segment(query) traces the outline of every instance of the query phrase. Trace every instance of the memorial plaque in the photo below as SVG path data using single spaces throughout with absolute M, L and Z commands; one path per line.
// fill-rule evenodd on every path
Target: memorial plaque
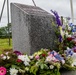
M 55 39 L 57 39 L 54 31 L 55 30 L 52 24 L 52 21 L 54 21 L 54 17 L 49 13 L 42 9 L 41 8 L 28 5 L 19 4 L 17 3 L 11 3 L 11 15 L 12 31 L 13 46 L 13 50 L 18 50 L 24 53 L 24 52 L 28 54 L 32 54 L 37 51 L 41 49 L 41 48 L 45 48 L 52 49 L 55 47 Z

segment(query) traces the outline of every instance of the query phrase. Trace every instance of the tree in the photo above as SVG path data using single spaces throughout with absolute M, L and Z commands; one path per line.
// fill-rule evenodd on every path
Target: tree
M 7 38 L 9 34 L 7 33 L 10 33 L 10 37 L 12 37 L 11 24 L 10 22 L 9 25 L 9 32 L 8 30 L 8 26 L 2 27 L 0 29 L 0 38 Z

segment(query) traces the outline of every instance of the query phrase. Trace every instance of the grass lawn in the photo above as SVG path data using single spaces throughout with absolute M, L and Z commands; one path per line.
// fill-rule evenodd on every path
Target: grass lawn
M 10 41 L 11 45 L 9 47 L 9 40 L 7 39 L 0 39 L 0 53 L 4 50 L 8 50 L 12 49 L 12 38 L 11 40 L 10 38 L 11 42 Z

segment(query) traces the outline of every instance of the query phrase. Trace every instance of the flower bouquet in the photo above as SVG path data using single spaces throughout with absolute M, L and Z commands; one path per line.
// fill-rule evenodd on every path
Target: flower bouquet
M 29 56 L 25 54 L 20 53 L 19 51 L 11 52 L 7 52 L 3 54 L 0 55 L 0 75 L 44 75 L 42 74 L 47 75 L 60 75 L 60 72 L 59 71 L 61 67 L 61 65 L 65 63 L 65 61 L 63 57 L 58 53 L 56 51 L 52 51 L 47 49 L 42 49 L 39 51 L 34 53 L 33 55 Z
M 13 51 L 15 52 L 6 52 L 0 55 L 0 75 L 23 75 L 27 74 L 30 75 L 28 74 L 28 70 L 27 66 L 29 66 L 29 64 L 30 60 L 28 56 L 24 54 L 22 54 L 18 51 Z
M 66 64 L 62 65 L 62 67 L 61 71 L 63 68 L 65 73 L 65 70 L 76 70 L 76 27 L 73 23 L 69 23 L 70 18 L 66 18 L 66 20 L 62 17 L 61 16 L 61 20 L 57 12 L 52 10 L 51 10 L 54 15 L 54 16 L 56 20 L 56 24 L 54 25 L 57 25 L 57 29 L 58 28 L 56 32 L 56 33 L 58 37 L 58 41 L 57 41 L 59 48 L 58 49 L 60 54 L 62 54 L 65 60 L 65 63 Z M 71 74 L 75 75 L 74 71 L 72 74 L 70 71 L 70 74 L 68 72 L 68 75 L 69 75 L 73 75 Z M 66 72 L 65 74 L 61 74 L 63 75 L 67 75 Z
M 58 54 L 60 53 L 53 50 L 46 49 L 42 49 L 37 52 L 36 51 L 33 55 L 29 56 L 27 54 L 23 54 L 18 51 L 10 52 L 6 52 L 0 55 L 0 75 L 61 75 L 62 71 L 61 73 L 62 69 L 64 70 L 68 68 L 68 70 L 75 70 L 76 68 L 75 66 L 74 68 L 75 62 L 73 62 L 71 61 L 74 56 L 74 55 L 71 51 L 69 54 L 70 49 L 69 51 L 69 47 L 68 50 L 65 51 L 64 55 L 62 54 Z
M 41 49 L 41 50 L 37 52 L 32 55 L 33 59 L 32 57 L 30 64 L 31 64 L 30 71 L 30 73 L 34 75 L 44 75 L 42 74 L 47 75 L 60 75 L 59 69 L 60 71 L 61 64 L 64 64 L 65 62 L 64 58 L 58 53 L 55 51 L 51 51 L 47 49 Z

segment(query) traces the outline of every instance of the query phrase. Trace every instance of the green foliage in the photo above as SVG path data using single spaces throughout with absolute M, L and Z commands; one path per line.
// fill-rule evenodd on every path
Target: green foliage
M 57 69 L 55 70 L 51 70 L 47 69 L 49 70 L 44 69 L 46 70 L 41 70 L 39 74 L 40 75 L 60 75 L 60 73 Z
M 38 67 L 39 66 L 34 65 L 32 67 L 31 65 L 30 72 L 31 73 L 34 75 L 37 75 Z
M 76 70 L 76 67 L 73 67 L 67 64 L 64 64 L 63 67 L 66 71 L 71 71 Z
M 8 40 L 9 41 L 10 40 L 6 39 L 0 39 L 0 52 L 4 52 L 2 51 L 4 50 L 8 50 L 12 49 L 12 39 L 10 39 L 11 43 L 10 47 L 9 44 Z M 0 53 L 0 54 L 1 54 L 2 53 Z

